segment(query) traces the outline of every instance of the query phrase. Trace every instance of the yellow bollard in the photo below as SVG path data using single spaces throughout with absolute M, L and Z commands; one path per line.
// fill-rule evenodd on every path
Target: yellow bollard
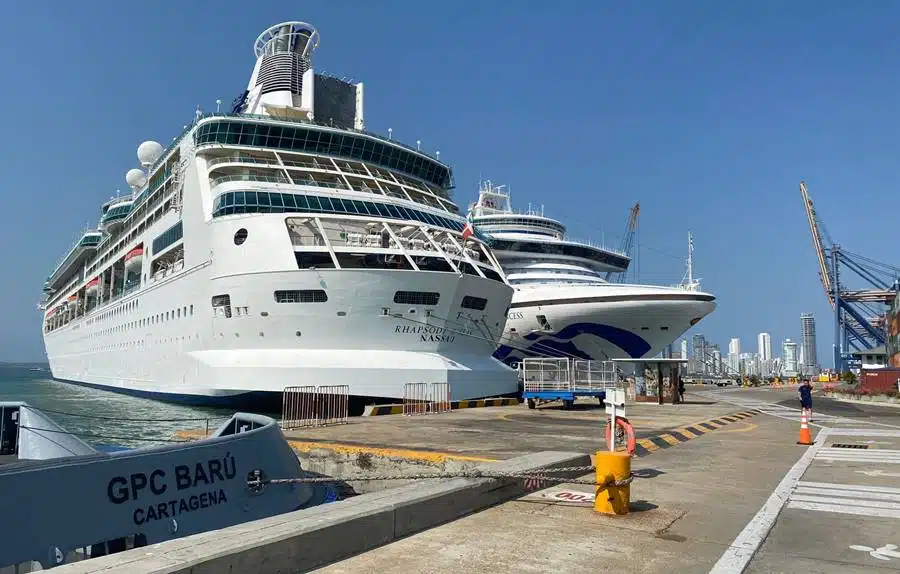
M 631 455 L 623 452 L 598 451 L 595 456 L 596 478 L 597 485 L 621 481 L 630 477 L 630 469 Z M 596 512 L 619 515 L 625 515 L 629 513 L 630 493 L 630 483 L 623 486 L 615 486 L 611 484 L 607 486 L 597 486 L 594 508 Z

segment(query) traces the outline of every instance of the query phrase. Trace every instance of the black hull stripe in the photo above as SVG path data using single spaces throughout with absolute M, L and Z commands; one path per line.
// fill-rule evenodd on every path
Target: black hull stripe
M 711 302 L 715 301 L 715 297 L 711 295 L 685 294 L 636 294 L 634 295 L 598 296 L 564 299 L 540 300 L 513 303 L 509 308 L 518 308 L 540 306 L 547 306 L 569 304 L 577 304 L 603 302 L 612 302 L 654 300 Z

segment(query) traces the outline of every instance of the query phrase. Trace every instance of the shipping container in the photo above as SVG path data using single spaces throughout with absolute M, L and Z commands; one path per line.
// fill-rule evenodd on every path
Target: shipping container
M 889 391 L 900 392 L 900 368 L 881 368 L 879 369 L 862 369 L 860 379 L 860 390 L 871 392 L 887 392 Z

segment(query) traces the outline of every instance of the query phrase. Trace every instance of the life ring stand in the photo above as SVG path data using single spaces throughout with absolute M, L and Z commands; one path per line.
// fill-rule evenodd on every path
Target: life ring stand
M 636 441 L 633 427 L 630 423 L 627 418 L 621 417 L 616 417 L 616 426 L 622 428 L 626 435 L 627 440 L 626 443 L 626 450 L 628 454 L 633 455 L 636 448 Z M 605 434 L 606 444 L 609 445 L 610 437 L 611 427 L 608 421 L 605 426 Z

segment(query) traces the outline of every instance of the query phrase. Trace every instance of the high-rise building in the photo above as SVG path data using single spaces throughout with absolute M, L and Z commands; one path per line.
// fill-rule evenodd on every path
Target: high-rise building
M 798 353 L 797 344 L 789 339 L 786 339 L 783 344 L 783 365 L 782 372 L 785 377 L 794 377 L 798 375 Z
M 722 359 L 720 350 L 718 344 L 713 344 L 709 352 L 710 360 L 710 375 L 719 376 L 723 374 Z
M 692 336 L 693 354 L 693 365 L 692 372 L 699 375 L 704 375 L 708 373 L 707 360 L 707 344 L 703 334 L 695 334 Z
M 681 358 L 686 361 L 689 357 L 688 350 L 688 343 L 687 339 L 682 339 L 680 344 L 681 354 Z
M 758 356 L 761 361 L 768 361 L 772 359 L 771 338 L 769 333 L 758 333 Z
M 741 356 L 740 347 L 740 338 L 732 338 L 729 343 L 728 360 L 729 374 L 739 374 L 741 371 L 740 354 Z
M 758 333 L 758 348 L 759 374 L 763 377 L 767 377 L 771 376 L 774 370 L 771 343 L 771 337 L 769 333 Z
M 816 348 L 816 341 L 815 320 L 813 315 L 809 313 L 801 314 L 801 336 L 802 360 L 799 369 L 802 374 L 807 375 L 814 375 L 818 373 L 818 366 Z
M 740 363 L 744 376 L 759 376 L 760 374 L 758 354 L 754 353 L 740 353 Z

